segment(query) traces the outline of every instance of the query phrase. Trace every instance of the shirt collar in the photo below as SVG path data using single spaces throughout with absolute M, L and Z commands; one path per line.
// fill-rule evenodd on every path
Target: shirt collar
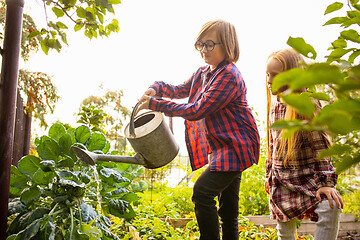
M 204 73 L 208 73 L 212 74 L 218 70 L 220 68 L 227 64 L 229 64 L 229 62 L 225 60 L 220 63 L 218 65 L 214 70 L 211 70 L 209 65 L 208 65 L 201 71 Z

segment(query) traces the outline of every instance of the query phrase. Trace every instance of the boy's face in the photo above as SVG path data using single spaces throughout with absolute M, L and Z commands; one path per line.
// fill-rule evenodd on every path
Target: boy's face
M 212 51 L 208 51 L 204 45 L 203 49 L 200 52 L 202 58 L 204 59 L 205 63 L 209 64 L 211 68 L 211 70 L 215 69 L 218 65 L 220 63 L 225 60 L 225 52 L 223 48 L 222 44 L 216 44 L 213 50 Z M 215 43 L 219 43 L 219 40 L 216 34 L 216 30 L 212 30 L 207 33 L 200 39 L 199 40 L 203 43 L 204 43 L 209 40 L 213 41 Z
M 267 81 L 267 86 L 273 95 L 276 95 L 288 89 L 288 87 L 286 84 L 277 90 L 279 91 L 273 92 L 272 87 L 272 83 L 275 76 L 283 71 L 283 66 L 281 62 L 275 58 L 273 58 L 271 57 L 268 61 L 266 69 Z

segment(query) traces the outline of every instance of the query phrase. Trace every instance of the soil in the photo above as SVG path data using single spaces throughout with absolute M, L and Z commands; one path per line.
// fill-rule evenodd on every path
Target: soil
M 338 236 L 337 240 L 360 240 L 360 233 L 356 232 L 352 233 L 348 233 L 348 234 L 344 236 L 345 235 L 341 236 Z

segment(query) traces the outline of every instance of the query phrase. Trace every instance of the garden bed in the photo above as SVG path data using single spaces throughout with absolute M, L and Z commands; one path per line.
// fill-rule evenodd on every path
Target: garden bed
M 349 232 L 350 234 L 355 235 L 359 233 L 360 231 L 360 221 L 357 221 L 353 214 L 341 214 L 340 220 L 339 235 L 340 236 L 347 236 Z M 252 222 L 257 226 L 262 225 L 266 227 L 271 227 L 275 228 L 276 226 L 276 221 L 269 218 L 271 217 L 267 216 L 244 216 Z M 301 223 L 301 225 L 299 229 L 298 230 L 298 234 L 301 235 L 306 235 L 310 234 L 314 236 L 315 231 L 316 227 L 316 223 L 309 220 L 304 219 Z M 360 238 L 356 238 L 356 239 L 360 239 Z
M 356 220 L 353 214 L 341 214 L 340 220 L 339 235 L 339 239 L 360 240 L 360 221 Z M 268 215 L 262 215 L 260 216 L 243 216 L 251 222 L 253 222 L 255 226 L 259 227 L 261 225 L 265 227 L 269 227 L 276 228 L 276 221 L 271 219 Z M 316 223 L 306 219 L 302 220 L 300 228 L 298 230 L 298 236 L 306 235 L 310 234 L 314 236 L 316 228 Z M 186 225 L 189 221 L 194 220 L 191 218 L 163 218 L 162 220 L 167 222 L 174 227 L 182 227 Z

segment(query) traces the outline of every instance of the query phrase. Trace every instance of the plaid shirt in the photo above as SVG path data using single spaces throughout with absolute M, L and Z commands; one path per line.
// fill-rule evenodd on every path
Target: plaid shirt
M 294 166 L 286 167 L 284 166 L 282 157 L 278 157 L 277 151 L 279 147 L 281 135 L 281 130 L 271 129 L 269 138 L 271 159 L 266 159 L 266 176 L 270 186 L 270 210 L 271 218 L 281 221 L 288 221 L 295 217 L 301 219 L 306 216 L 317 222 L 317 214 L 313 212 L 318 201 L 315 196 L 318 189 L 322 187 L 335 187 L 337 180 L 337 176 L 329 158 L 321 159 L 316 159 L 317 154 L 328 146 L 327 141 L 321 133 L 317 131 L 305 132 L 300 132 L 300 139 L 294 153 Z M 271 124 L 278 120 L 284 119 L 286 108 L 286 104 L 277 101 L 271 106 L 270 123 Z M 321 103 L 316 102 L 319 108 Z
M 192 77 L 181 85 L 175 86 L 161 82 L 155 82 L 151 87 L 156 90 L 157 96 L 177 99 L 189 97 L 188 102 L 181 104 L 165 100 L 150 99 L 149 109 L 162 112 L 168 116 L 179 116 L 185 118 L 185 137 L 190 159 L 192 169 L 195 170 L 203 166 L 208 163 L 208 154 L 212 153 L 210 164 L 211 171 L 242 171 L 249 167 L 253 164 L 258 162 L 259 154 L 259 135 L 255 121 L 250 109 L 247 104 L 245 83 L 237 67 L 232 63 L 227 63 L 223 62 L 215 69 L 211 72 L 209 66 L 199 68 L 192 76 Z

